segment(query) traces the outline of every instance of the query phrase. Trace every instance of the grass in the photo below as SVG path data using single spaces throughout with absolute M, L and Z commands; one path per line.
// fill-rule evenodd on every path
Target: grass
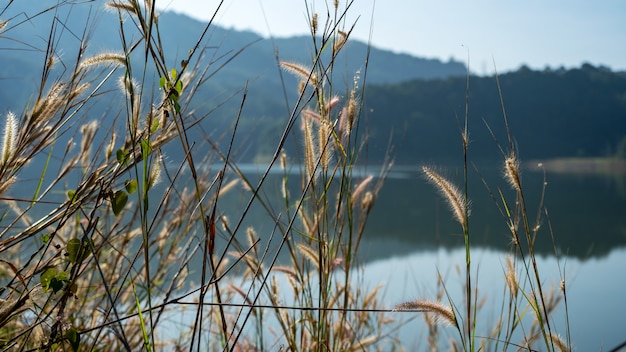
M 161 33 L 154 1 L 118 0 L 107 3 L 110 12 L 101 15 L 119 18 L 120 51 L 89 54 L 89 32 L 94 18 L 87 18 L 75 58 L 59 56 L 63 21 L 53 20 L 43 53 L 41 79 L 30 103 L 22 111 L 5 113 L 0 168 L 1 231 L 0 344 L 4 350 L 219 350 L 238 351 L 261 350 L 320 351 L 402 350 L 401 343 L 392 337 L 394 319 L 418 311 L 428 320 L 431 350 L 441 347 L 439 322 L 458 332 L 449 344 L 453 350 L 570 350 L 570 337 L 560 338 L 553 329 L 550 317 L 557 304 L 566 298 L 564 281 L 560 291 L 545 290 L 532 246 L 543 218 L 541 203 L 535 225 L 531 225 L 512 139 L 503 155 L 504 173 L 515 195 L 510 201 L 502 188 L 491 192 L 511 231 L 512 251 L 504 275 L 509 286 L 499 321 L 488 336 L 479 336 L 476 269 L 471 260 L 470 206 L 467 185 L 458 187 L 432 168 L 424 167 L 424 174 L 447 199 L 465 237 L 464 302 L 452 302 L 444 285 L 435 300 L 418 299 L 393 306 L 381 303 L 381 287 L 364 286 L 367 273 L 361 272 L 358 253 L 367 220 L 393 162 L 387 159 L 378 177 L 358 177 L 367 140 L 360 118 L 368 65 L 341 88 L 340 78 L 346 74 L 333 64 L 350 36 L 353 25 L 344 20 L 353 2 L 329 4 L 328 16 L 323 18 L 305 1 L 314 51 L 308 64 L 277 60 L 277 67 L 299 78 L 298 99 L 291 107 L 273 154 L 257 181 L 239 169 L 233 148 L 239 122 L 245 112 L 247 87 L 232 95 L 240 107 L 224 140 L 215 140 L 200 127 L 209 114 L 198 116 L 194 110 L 199 90 L 215 72 L 200 59 L 212 23 L 208 24 L 177 67 L 171 66 L 160 40 Z M 268 175 L 276 163 L 283 171 L 279 206 L 266 193 Z M 245 225 L 253 206 L 262 210 L 274 229 L 260 233 Z M 239 191 L 244 200 L 240 213 L 225 214 L 226 196 Z M 462 129 L 465 181 L 468 177 L 468 119 Z M 94 121 L 89 108 L 95 104 L 109 104 L 106 115 Z M 300 142 L 299 155 L 287 155 L 283 148 L 291 137 Z M 66 6 L 91 6 L 87 3 L 61 2 L 41 13 L 54 13 Z M 20 27 L 0 21 L 5 38 Z M 181 152 L 169 155 L 162 151 L 171 145 Z M 14 2 L 8 3 L 0 14 L 9 13 Z M 237 53 L 223 59 L 228 63 Z

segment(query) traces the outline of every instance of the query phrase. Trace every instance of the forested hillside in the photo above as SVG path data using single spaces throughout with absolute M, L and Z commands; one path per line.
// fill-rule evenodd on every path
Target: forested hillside
M 499 150 L 489 130 L 493 131 L 499 143 L 504 144 L 507 140 L 500 94 L 501 92 L 511 132 L 519 149 L 522 158 L 544 158 L 574 156 L 605 156 L 619 154 L 618 148 L 622 148 L 626 139 L 626 74 L 612 72 L 605 68 L 585 64 L 579 69 L 534 71 L 524 67 L 517 71 L 499 75 L 501 91 L 499 92 L 496 77 L 469 77 L 469 91 L 466 78 L 452 78 L 440 80 L 414 80 L 395 85 L 369 86 L 366 95 L 366 115 L 371 140 L 370 149 L 372 158 L 380 158 L 390 137 L 398 162 L 411 163 L 443 158 L 458 158 L 462 156 L 460 129 L 464 122 L 466 106 L 466 92 L 468 97 L 468 116 L 470 136 L 469 152 L 476 159 L 490 159 L 498 157 Z

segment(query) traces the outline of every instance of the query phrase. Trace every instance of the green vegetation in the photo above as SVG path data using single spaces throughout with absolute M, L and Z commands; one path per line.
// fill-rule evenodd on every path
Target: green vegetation
M 96 12 L 91 2 L 62 2 L 30 16 L 51 16 L 39 59 L 36 89 L 28 91 L 28 103 L 5 114 L 0 165 L 0 347 L 20 351 L 53 350 L 135 350 L 244 351 L 253 350 L 330 351 L 402 350 L 401 342 L 393 338 L 394 319 L 418 314 L 428 319 L 430 349 L 450 346 L 454 350 L 571 350 L 568 330 L 559 336 L 553 325 L 555 307 L 567 298 L 565 277 L 560 277 L 560 289 L 548 289 L 535 260 L 534 241 L 542 226 L 543 210 L 541 201 L 533 222 L 520 177 L 518 153 L 505 116 L 506 144 L 499 155 L 511 190 L 489 189 L 511 233 L 511 256 L 504 274 L 507 284 L 500 320 L 494 324 L 476 320 L 480 306 L 476 264 L 472 260 L 472 232 L 467 183 L 459 188 L 434 169 L 426 167 L 422 171 L 447 200 L 463 232 L 466 254 L 463 275 L 464 302 L 452 301 L 444 285 L 433 299 L 381 303 L 381 287 L 368 287 L 359 266 L 358 249 L 370 213 L 392 163 L 385 155 L 390 149 L 373 153 L 383 165 L 378 176 L 357 177 L 357 170 L 368 161 L 368 129 L 379 142 L 383 124 L 391 125 L 389 119 L 371 119 L 384 111 L 390 117 L 404 112 L 380 103 L 373 114 L 365 115 L 375 99 L 385 100 L 395 88 L 364 89 L 369 67 L 351 73 L 347 83 L 340 80 L 346 73 L 338 58 L 349 42 L 352 24 L 342 21 L 350 6 L 335 1 L 327 19 L 309 10 L 310 48 L 305 64 L 278 56 L 273 63 L 296 78 L 280 82 L 298 92 L 295 101 L 286 91 L 280 120 L 260 120 L 273 128 L 280 124 L 280 134 L 249 137 L 255 130 L 245 118 L 254 91 L 245 84 L 219 87 L 229 92 L 211 90 L 208 84 L 247 49 L 249 42 L 206 65 L 202 55 L 211 56 L 207 38 L 211 23 L 198 31 L 180 53 L 162 42 L 186 27 L 185 21 L 161 22 L 152 1 L 108 1 L 109 13 Z M 238 162 L 239 147 L 264 137 L 272 143 L 265 168 L 256 181 L 241 171 Z M 95 52 L 90 47 L 90 36 L 99 16 L 115 18 L 116 51 Z M 462 155 L 465 182 L 476 140 L 482 140 L 479 133 L 470 140 L 467 104 L 457 155 Z M 262 234 L 244 224 L 252 205 L 261 207 L 275 228 Z M 266 191 L 267 175 L 276 163 L 283 171 L 281 203 L 278 207 Z M 411 82 L 395 92 L 396 97 L 451 102 L 436 94 L 409 88 L 422 83 Z M 3 38 L 9 38 L 28 23 L 17 16 L 0 23 Z M 225 197 L 237 191 L 244 202 L 239 214 L 223 213 Z M 69 30 L 67 10 L 98 14 L 83 17 L 82 28 Z M 425 121 L 420 128 L 440 136 L 430 117 L 416 116 L 415 122 Z M 603 76 L 602 71 L 584 67 L 582 76 Z M 464 94 L 483 95 L 480 82 Z M 450 342 L 441 337 L 442 329 L 454 330 Z M 17 2 L 8 2 L 0 16 L 8 15 Z M 502 91 L 509 91 L 509 76 L 502 76 Z M 25 30 L 19 43 L 34 41 Z M 435 143 L 421 135 L 413 136 L 420 143 Z M 433 85 L 455 84 L 453 78 Z M 212 119 L 221 107 L 221 118 Z
M 525 68 L 499 76 L 509 117 L 509 124 L 525 160 L 564 157 L 599 157 L 619 155 L 623 149 L 626 127 L 624 116 L 626 109 L 626 74 L 613 72 L 604 68 L 587 65 L 577 69 L 535 71 Z M 390 134 L 396 146 L 397 160 L 401 164 L 419 161 L 429 161 L 455 158 L 459 146 L 449 142 L 450 136 L 459 132 L 459 125 L 454 116 L 463 116 L 465 109 L 465 81 L 462 77 L 435 81 L 415 80 L 393 85 L 369 87 L 365 101 L 367 108 L 373 111 L 367 116 L 372 125 L 371 149 L 376 151 L 386 144 Z M 472 154 L 491 161 L 498 159 L 499 155 L 489 128 L 493 130 L 498 141 L 504 140 L 501 106 L 495 77 L 475 77 L 470 78 L 469 101 L 469 113 L 474 119 L 470 121 L 472 133 L 470 139 Z

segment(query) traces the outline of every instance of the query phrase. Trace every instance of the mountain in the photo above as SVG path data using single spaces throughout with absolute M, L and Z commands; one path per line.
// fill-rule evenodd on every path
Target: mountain
M 466 78 L 455 77 L 438 80 L 414 80 L 392 85 L 368 86 L 365 105 L 370 134 L 370 148 L 374 160 L 381 158 L 390 136 L 398 163 L 413 163 L 462 157 L 461 129 L 464 123 L 467 93 L 468 101 L 469 150 L 471 158 L 494 159 L 501 156 L 498 143 L 507 151 L 508 144 L 500 92 L 503 97 L 504 108 L 514 144 L 523 160 L 559 157 L 624 155 L 626 143 L 626 74 L 612 71 L 606 68 L 584 64 L 580 68 L 536 71 L 523 67 L 516 71 L 499 75 L 500 91 L 495 77 L 469 77 L 469 91 Z
M 59 53 L 69 66 L 75 58 L 81 37 L 87 35 L 87 55 L 109 51 L 121 52 L 120 27 L 117 12 L 104 10 L 104 1 L 93 1 L 82 3 L 67 2 L 55 11 L 43 11 L 56 5 L 57 1 L 44 0 L 33 3 L 24 1 L 14 2 L 0 13 L 0 19 L 9 21 L 0 36 L 0 62 L 5 69 L 0 72 L 5 77 L 11 77 L 6 66 L 20 61 L 20 68 L 12 68 L 10 72 L 27 72 L 33 76 L 28 78 L 35 82 L 40 71 L 47 40 L 53 24 L 56 36 L 60 38 L 56 43 Z M 251 89 L 261 92 L 280 91 L 283 85 L 277 67 L 276 50 L 280 59 L 301 63 L 311 62 L 313 39 L 303 36 L 299 37 L 267 39 L 248 31 L 238 31 L 212 25 L 201 45 L 202 55 L 200 67 L 210 65 L 219 70 L 205 85 L 210 92 L 239 90 L 249 81 Z M 416 78 L 433 79 L 466 74 L 465 64 L 454 61 L 443 62 L 433 59 L 425 59 L 378 49 L 371 47 L 367 80 L 372 83 L 393 83 Z M 164 12 L 158 16 L 158 26 L 166 57 L 172 68 L 180 67 L 180 62 L 194 46 L 206 24 L 184 15 L 171 12 Z M 368 47 L 365 43 L 350 40 L 337 61 L 345 78 L 351 82 L 356 70 L 363 70 Z M 128 15 L 124 15 L 125 23 L 124 31 L 129 46 L 137 37 L 133 21 Z M 286 87 L 297 87 L 297 82 L 284 74 Z M 282 97 L 277 97 L 276 104 L 284 105 Z M 261 100 L 267 104 L 268 97 L 263 96 Z M 20 56 L 18 61 L 15 52 Z M 233 59 L 222 67 L 229 59 Z
M 499 150 L 489 128 L 506 150 L 507 140 L 496 78 L 471 76 L 467 92 L 466 69 L 461 62 L 424 59 L 372 48 L 359 41 L 348 41 L 341 56 L 337 57 L 334 83 L 341 89 L 352 82 L 354 74 L 359 70 L 364 77 L 364 62 L 369 49 L 364 106 L 361 120 L 369 138 L 367 157 L 370 162 L 380 162 L 387 151 L 390 139 L 397 162 L 409 164 L 462 157 L 460 128 L 465 116 L 466 93 L 469 99 L 470 154 L 476 158 L 491 159 L 499 157 Z M 612 72 L 607 68 L 584 65 L 580 68 L 534 71 L 525 67 L 499 76 L 504 105 L 515 145 L 524 159 L 569 156 L 601 156 L 618 154 L 626 149 L 626 78 L 624 73 Z M 297 79 L 279 70 L 276 59 L 300 63 L 311 62 L 313 40 L 307 37 L 265 39 L 254 33 L 211 26 L 200 48 L 198 67 L 207 70 L 207 80 L 199 89 L 190 103 L 196 115 L 211 115 L 203 124 L 203 133 L 216 139 L 228 134 L 238 110 L 243 86 L 249 89 L 238 130 L 236 150 L 241 161 L 259 160 L 272 153 L 296 98 Z M 122 51 L 121 31 L 117 13 L 102 10 L 103 0 L 64 5 L 57 11 L 41 12 L 58 1 L 42 0 L 37 2 L 15 1 L 0 14 L 8 23 L 0 33 L 0 77 L 5 84 L 0 86 L 0 97 L 6 110 L 21 111 L 37 94 L 49 31 L 54 30 L 56 51 L 61 61 L 53 75 L 72 71 L 81 37 L 88 37 L 87 55 L 109 51 Z M 205 24 L 180 14 L 165 12 L 158 17 L 158 28 L 169 67 L 180 69 L 181 61 L 194 46 Z M 106 106 L 111 100 L 105 100 L 103 105 L 90 106 L 87 113 L 97 117 L 120 113 L 125 106 Z M 125 15 L 124 35 L 129 45 L 138 39 L 132 18 Z M 148 70 L 145 85 L 150 92 L 158 89 L 158 74 Z M 135 52 L 132 60 L 134 69 L 143 68 L 143 44 Z M 102 90 L 117 90 L 114 78 Z M 193 141 L 202 141 L 203 135 L 189 135 Z M 115 79 L 123 74 L 118 70 Z

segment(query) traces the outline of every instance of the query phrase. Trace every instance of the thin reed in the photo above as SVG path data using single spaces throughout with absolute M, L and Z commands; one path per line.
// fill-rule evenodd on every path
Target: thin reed
M 312 50 L 309 63 L 294 62 L 276 55 L 276 66 L 298 79 L 297 100 L 286 106 L 281 135 L 257 179 L 239 169 L 236 144 L 239 123 L 246 118 L 247 84 L 207 110 L 197 108 L 208 100 L 201 92 L 215 74 L 241 52 L 230 52 L 207 61 L 205 56 L 215 48 L 210 40 L 211 21 L 198 33 L 194 46 L 173 54 L 164 47 L 155 1 L 117 0 L 107 2 L 103 13 L 96 3 L 67 1 L 26 14 L 30 21 L 47 14 L 53 15 L 41 54 L 41 74 L 27 104 L 3 114 L 0 168 L 0 342 L 2 350 L 245 351 L 259 350 L 326 351 L 402 350 L 402 344 L 392 337 L 400 316 L 423 313 L 428 325 L 430 350 L 442 347 L 442 328 L 455 330 L 449 343 L 451 350 L 510 349 L 572 350 L 569 333 L 563 338 L 553 329 L 552 316 L 565 297 L 565 281 L 561 290 L 544 288 L 533 247 L 542 219 L 541 203 L 535 226 L 530 225 L 519 163 L 507 126 L 510 148 L 503 154 L 505 178 L 514 192 L 515 202 L 500 188 L 498 203 L 511 234 L 512 250 L 504 271 L 507 294 L 499 323 L 483 336 L 476 318 L 481 305 L 475 268 L 471 260 L 470 203 L 468 195 L 468 117 L 462 133 L 465 185 L 460 187 L 432 167 L 422 167 L 425 176 L 445 198 L 465 238 L 464 303 L 452 301 L 448 288 L 442 284 L 435 299 L 410 300 L 396 305 L 384 301 L 384 286 L 370 286 L 358 256 L 368 219 L 394 161 L 388 158 L 376 175 L 365 175 L 367 137 L 361 113 L 369 58 L 363 57 L 363 71 L 345 73 L 335 60 L 350 41 L 354 24 L 345 21 L 354 1 L 333 1 L 323 14 L 305 0 Z M 116 18 L 116 27 L 108 30 L 119 38 L 119 46 L 109 51 L 93 50 L 89 39 L 100 15 Z M 210 115 L 227 102 L 236 107 L 228 117 L 233 123 L 227 131 L 206 132 Z M 80 9 L 85 15 L 83 28 L 72 28 L 75 48 L 60 47 L 69 25 L 62 20 Z M 278 161 L 282 171 L 279 207 L 272 197 L 268 175 Z M 270 228 L 248 223 L 252 209 L 261 209 Z M 0 20 L 0 37 L 9 38 L 20 25 L 14 25 L 12 20 Z M 9 13 L 20 0 L 1 5 L 0 17 Z M 291 156 L 285 147 L 292 137 L 298 146 Z M 240 201 L 235 211 L 228 206 L 232 194 Z M 107 106 L 102 115 L 93 115 L 93 106 Z M 61 55 L 70 48 L 75 55 Z

